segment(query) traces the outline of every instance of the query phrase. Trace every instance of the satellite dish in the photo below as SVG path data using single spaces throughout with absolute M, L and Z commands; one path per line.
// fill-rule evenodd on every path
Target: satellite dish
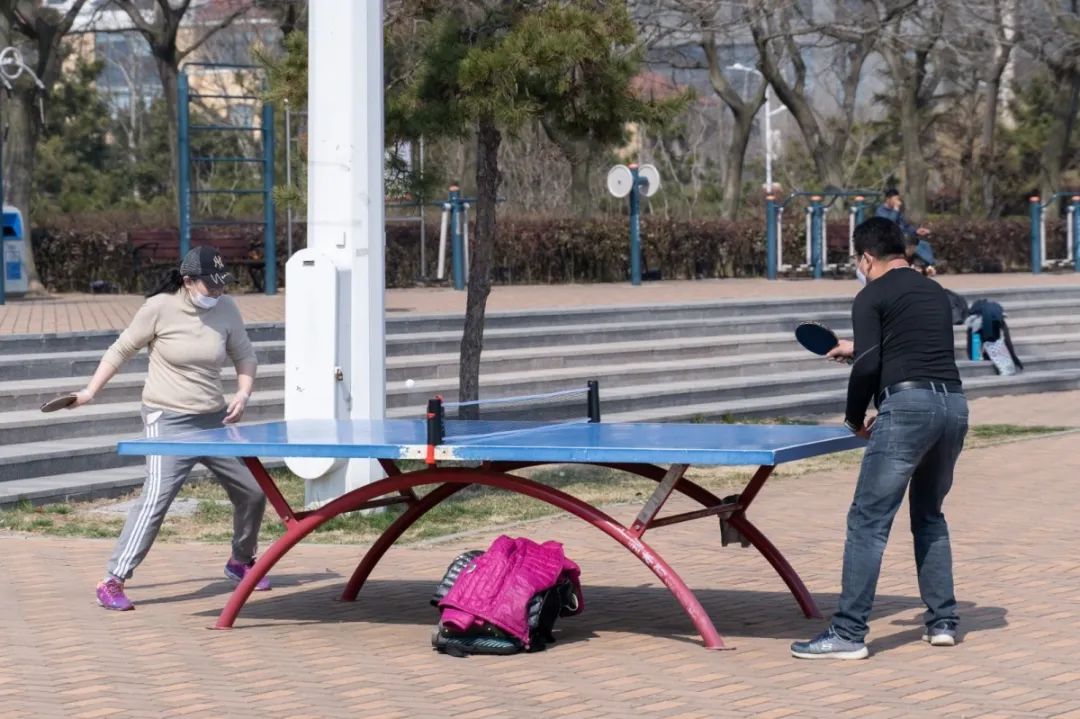
M 633 174 L 627 166 L 619 164 L 609 170 L 606 183 L 609 191 L 612 195 L 618 198 L 626 197 L 630 192 L 633 186 Z
M 638 172 L 639 177 L 644 178 L 648 183 L 643 189 L 646 197 L 652 197 L 660 188 L 660 176 L 659 172 L 655 166 L 651 164 L 644 164 L 639 167 Z

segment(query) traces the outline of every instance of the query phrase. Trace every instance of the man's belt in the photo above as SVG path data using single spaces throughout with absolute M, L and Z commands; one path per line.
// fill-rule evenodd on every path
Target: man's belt
M 962 384 L 955 382 L 917 381 L 904 381 L 888 386 L 879 393 L 877 400 L 879 406 L 890 396 L 903 391 L 915 389 L 926 390 L 945 395 L 954 394 L 963 394 L 963 389 Z

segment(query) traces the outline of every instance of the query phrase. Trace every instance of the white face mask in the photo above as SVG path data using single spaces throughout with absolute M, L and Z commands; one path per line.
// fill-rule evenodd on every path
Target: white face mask
M 218 297 L 212 297 L 202 294 L 193 288 L 189 288 L 189 293 L 192 303 L 201 308 L 206 309 L 211 309 L 216 306 L 220 298 Z
M 867 284 L 868 280 L 859 267 L 855 269 L 856 278 L 860 283 L 860 284 L 864 286 Z

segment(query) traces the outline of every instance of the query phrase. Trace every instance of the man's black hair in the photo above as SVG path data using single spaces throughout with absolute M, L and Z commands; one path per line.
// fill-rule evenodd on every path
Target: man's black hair
M 853 238 L 856 255 L 867 254 L 880 260 L 905 257 L 905 244 L 903 232 L 898 225 L 890 220 L 879 217 L 875 217 L 863 222 L 855 228 Z
M 884 195 L 884 199 L 888 199 L 892 197 L 899 196 L 900 194 L 899 189 L 892 187 L 894 188 L 889 188 L 885 190 Z

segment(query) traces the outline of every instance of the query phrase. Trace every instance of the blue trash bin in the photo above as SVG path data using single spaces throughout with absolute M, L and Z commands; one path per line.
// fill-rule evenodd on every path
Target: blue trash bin
M 20 211 L 12 206 L 4 205 L 0 227 L 2 231 L 2 270 L 4 278 L 4 290 L 6 294 L 13 295 L 25 294 L 29 288 L 28 278 L 25 267 L 24 254 L 24 237 L 25 225 Z

